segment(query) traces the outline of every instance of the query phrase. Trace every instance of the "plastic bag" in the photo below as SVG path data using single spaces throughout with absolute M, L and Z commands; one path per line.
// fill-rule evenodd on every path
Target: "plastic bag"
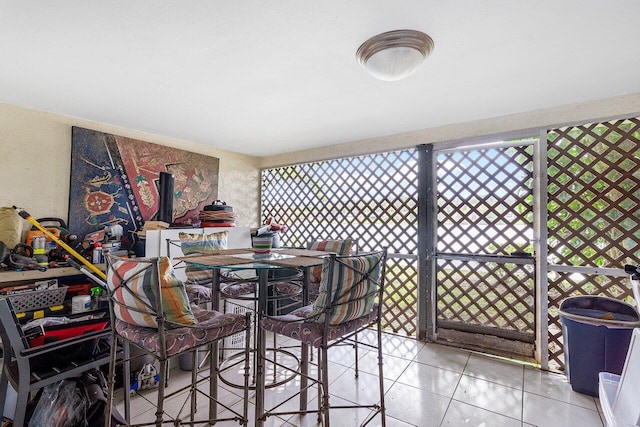
M 94 426 L 101 427 L 105 425 L 105 412 L 107 400 L 107 382 L 102 372 L 97 369 L 92 369 L 81 376 L 78 380 L 78 384 L 86 390 L 86 394 L 88 398 L 87 422 L 90 427 Z M 109 425 L 113 427 L 117 426 L 126 426 L 127 424 L 125 419 L 118 411 L 114 405 L 111 406 L 111 419 Z
M 23 221 L 14 208 L 10 207 L 0 207 L 0 240 L 10 249 L 14 248 L 17 244 L 21 242 L 23 226 Z
M 21 326 L 23 331 L 23 332 L 33 328 L 43 327 L 56 326 L 70 323 L 70 319 L 66 317 L 62 316 L 63 317 L 45 317 L 32 320 Z
M 28 426 L 31 427 L 89 427 L 86 419 L 87 403 L 87 399 L 82 394 L 75 381 L 63 380 L 45 387 L 35 409 Z

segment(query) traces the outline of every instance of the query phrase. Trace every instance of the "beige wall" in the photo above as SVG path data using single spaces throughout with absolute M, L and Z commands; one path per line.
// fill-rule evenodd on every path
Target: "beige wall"
M 35 217 L 58 217 L 67 220 L 71 142 L 71 125 L 79 126 L 218 157 L 220 161 L 219 197 L 235 208 L 239 215 L 238 226 L 257 227 L 259 219 L 259 168 L 263 168 L 407 148 L 426 143 L 436 143 L 494 135 L 529 129 L 534 133 L 536 129 L 576 123 L 584 123 L 620 117 L 640 116 L 640 93 L 605 99 L 466 123 L 449 125 L 412 132 L 261 158 L 250 157 L 197 144 L 110 125 L 41 112 L 0 103 L 0 206 L 16 205 L 25 208 Z
M 233 207 L 239 216 L 237 226 L 254 227 L 258 225 L 259 193 L 259 179 L 258 158 L 251 157 L 196 144 L 109 125 L 41 112 L 0 103 L 0 206 L 16 205 L 25 209 L 35 217 L 54 217 L 68 220 L 68 203 L 69 197 L 71 145 L 71 126 L 78 126 L 214 156 L 220 158 L 219 197 Z
M 453 124 L 411 132 L 375 138 L 279 155 L 260 158 L 260 167 L 265 168 L 374 153 L 404 149 L 427 143 L 440 143 L 465 139 L 466 140 L 527 130 L 534 132 L 541 128 L 552 128 L 572 124 L 581 124 L 616 118 L 640 116 L 640 93 L 569 105 L 464 123 Z

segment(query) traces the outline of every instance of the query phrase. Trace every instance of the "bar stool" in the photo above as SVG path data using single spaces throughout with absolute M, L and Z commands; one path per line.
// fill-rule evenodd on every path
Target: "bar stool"
M 160 365 L 155 417 L 155 421 L 138 424 L 133 426 L 150 425 L 162 426 L 167 423 L 175 425 L 206 423 L 233 420 L 246 427 L 248 421 L 249 361 L 249 346 L 251 327 L 250 315 L 224 314 L 214 310 L 207 310 L 197 306 L 190 306 L 183 283 L 175 277 L 170 260 L 166 257 L 148 259 L 144 258 L 127 259 L 107 255 L 107 286 L 110 292 L 110 310 L 112 326 L 112 343 L 122 343 L 124 350 L 124 361 L 116 360 L 115 345 L 112 346 L 108 383 L 109 389 L 107 407 L 109 411 L 112 403 L 116 364 L 123 363 L 125 379 L 130 373 L 129 347 L 133 345 L 144 353 L 153 357 Z M 218 400 L 218 368 L 217 361 L 218 343 L 223 339 L 240 332 L 245 336 L 245 347 L 242 353 L 244 361 L 243 406 L 241 411 L 235 410 Z M 196 362 L 192 367 L 191 383 L 167 394 L 166 379 L 169 358 L 189 352 L 196 358 L 194 350 L 209 347 L 211 375 L 207 378 L 198 378 L 198 367 Z M 186 391 L 191 406 L 184 404 L 176 414 L 168 414 L 164 405 L 165 399 Z M 209 412 L 204 418 L 196 420 L 196 394 L 206 395 L 209 400 Z M 230 415 L 218 418 L 218 405 L 228 410 Z M 208 394 L 198 387 L 204 381 L 209 381 Z M 187 421 L 183 421 L 183 409 L 190 408 Z M 129 393 L 125 391 L 125 401 L 129 400 Z M 111 419 L 108 412 L 106 419 Z

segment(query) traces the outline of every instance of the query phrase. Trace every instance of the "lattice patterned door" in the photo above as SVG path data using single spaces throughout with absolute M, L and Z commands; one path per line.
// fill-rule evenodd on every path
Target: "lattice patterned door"
M 533 358 L 535 335 L 535 299 L 534 260 L 532 256 L 533 218 L 533 139 L 464 150 L 435 151 L 437 228 L 436 259 L 436 322 L 438 339 L 495 353 L 513 355 L 526 359 Z

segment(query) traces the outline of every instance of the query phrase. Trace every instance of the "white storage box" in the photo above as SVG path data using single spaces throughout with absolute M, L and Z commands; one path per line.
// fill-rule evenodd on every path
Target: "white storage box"
M 640 328 L 636 328 L 633 332 L 629 349 L 623 370 L 622 375 L 617 375 L 604 372 L 599 373 L 599 396 L 606 422 L 607 427 L 635 427 L 640 426 Z
M 239 332 L 226 338 L 222 341 L 222 345 L 220 349 L 222 356 L 226 359 L 242 350 L 245 345 L 245 332 Z M 254 310 L 255 302 L 251 300 L 227 299 L 221 303 L 226 305 L 224 311 L 228 313 L 239 314 L 243 315 L 247 312 L 253 312 Z M 255 325 L 252 325 L 251 339 L 254 339 Z M 253 324 L 255 321 L 255 312 L 251 318 Z M 249 346 L 253 346 L 252 342 Z

